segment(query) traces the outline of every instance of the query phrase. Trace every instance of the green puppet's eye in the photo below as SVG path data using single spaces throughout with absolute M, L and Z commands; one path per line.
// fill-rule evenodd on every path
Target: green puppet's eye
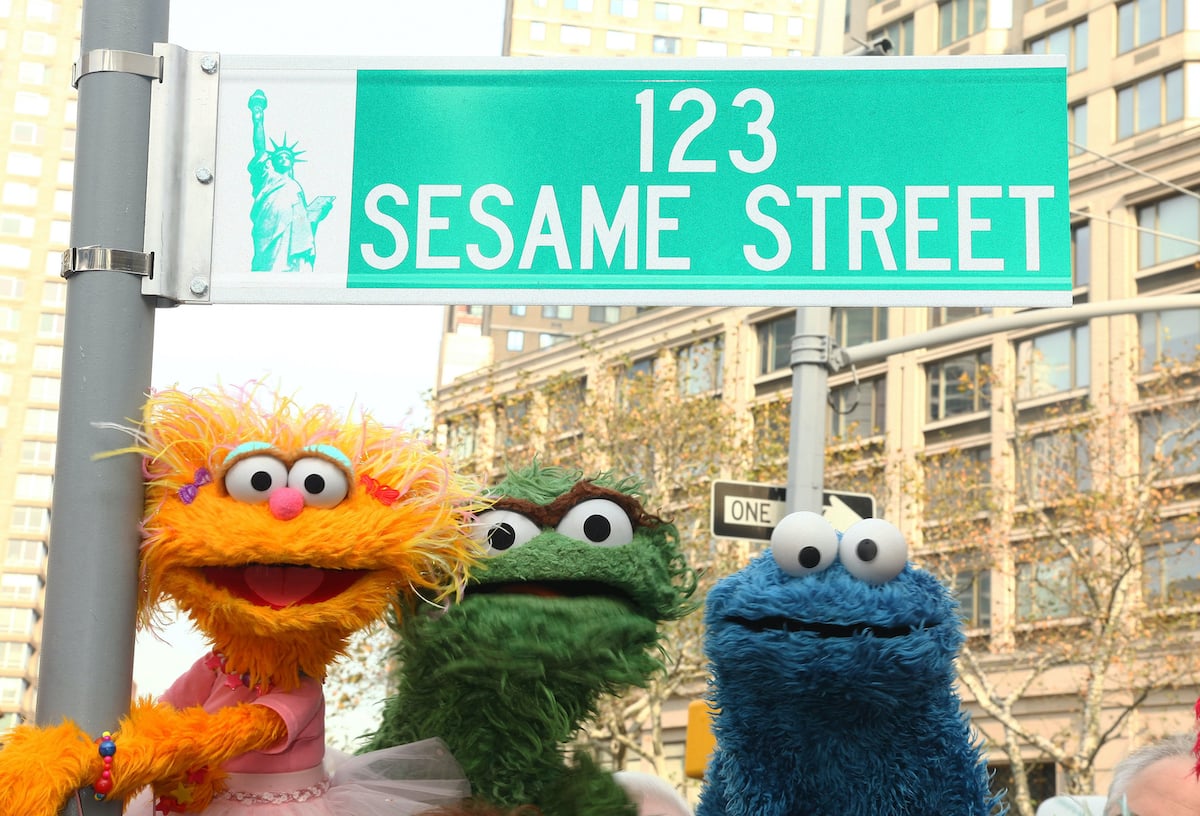
M 473 537 L 486 547 L 486 555 L 497 555 L 526 543 L 540 534 L 541 530 L 537 524 L 527 517 L 516 512 L 507 510 L 491 510 L 480 514 L 473 526 Z
M 557 532 L 572 538 L 599 546 L 612 547 L 625 545 L 633 541 L 633 525 L 625 511 L 615 502 L 605 499 L 590 499 L 580 503 L 568 511 L 557 526 Z

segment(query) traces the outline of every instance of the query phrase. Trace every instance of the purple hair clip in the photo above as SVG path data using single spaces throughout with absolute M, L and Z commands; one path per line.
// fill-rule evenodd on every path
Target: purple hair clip
M 212 477 L 210 472 L 207 468 L 201 467 L 195 472 L 194 481 L 181 487 L 178 491 L 179 498 L 185 505 L 190 504 L 194 501 L 198 494 L 199 488 L 212 482 Z

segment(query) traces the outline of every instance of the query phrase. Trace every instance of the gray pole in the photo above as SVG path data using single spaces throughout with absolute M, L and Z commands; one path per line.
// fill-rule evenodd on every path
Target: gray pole
M 68 716 L 93 735 L 112 727 L 128 709 L 131 694 L 139 535 L 143 496 L 140 462 L 132 455 L 94 461 L 94 455 L 129 445 L 131 438 L 119 432 L 98 429 L 92 424 L 138 418 L 150 382 L 154 318 L 153 302 L 141 296 L 141 278 L 123 271 L 78 271 L 68 281 L 64 352 L 44 627 L 42 635 L 37 723 L 52 726 Z M 141 253 L 143 246 L 151 79 L 122 71 L 102 69 L 79 77 L 78 126 L 71 233 L 72 247 L 97 247 Z M 106 50 L 151 54 L 156 41 L 167 41 L 168 0 L 85 0 L 83 4 L 81 55 Z M 120 813 L 119 804 L 82 798 L 89 813 Z
M 801 307 L 796 310 L 796 332 L 791 345 L 792 388 L 786 504 L 789 512 L 806 510 L 820 514 L 823 508 L 823 489 L 826 413 L 831 308 L 827 307 Z

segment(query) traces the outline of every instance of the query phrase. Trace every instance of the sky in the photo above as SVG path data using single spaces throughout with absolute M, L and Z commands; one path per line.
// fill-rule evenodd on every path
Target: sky
M 424 397 L 435 385 L 442 306 L 343 306 L 187 305 L 157 311 L 152 386 L 190 388 L 265 380 L 302 402 L 365 408 L 383 422 L 418 427 L 424 423 Z M 253 55 L 400 56 L 499 56 L 501 47 L 504 0 L 341 0 L 323 3 L 312 0 L 171 0 L 169 42 L 187 49 Z M 134 679 L 140 694 L 159 694 L 205 650 L 201 639 L 188 625 L 171 625 L 155 635 L 140 633 L 135 650 Z

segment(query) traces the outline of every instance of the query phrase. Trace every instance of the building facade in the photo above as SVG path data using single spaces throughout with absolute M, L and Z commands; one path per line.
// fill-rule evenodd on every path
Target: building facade
M 933 345 L 830 375 L 829 405 L 811 407 L 830 440 L 829 488 L 874 492 L 884 516 L 900 524 L 918 548 L 916 561 L 941 568 L 963 606 L 971 658 L 994 683 L 996 698 L 1031 674 L 1041 632 L 1083 625 L 1067 600 L 1093 587 L 1079 567 L 1117 548 L 1117 537 L 1073 531 L 1057 544 L 1045 525 L 1067 517 L 1077 498 L 1054 492 L 1071 484 L 1081 496 L 1105 478 L 1117 493 L 1135 486 L 1168 502 L 1156 506 L 1155 533 L 1126 544 L 1137 573 L 1121 573 L 1121 592 L 1135 595 L 1130 614 L 1173 617 L 1185 630 L 1179 643 L 1194 643 L 1200 591 L 1199 489 L 1200 397 L 1192 372 L 1200 341 L 1200 308 L 1117 314 Z M 889 39 L 897 55 L 1060 53 L 1066 55 L 1073 295 L 1078 304 L 1200 293 L 1200 13 L 1180 0 L 1110 2 L 981 0 L 853 0 L 847 15 L 847 44 Z M 631 370 L 657 377 L 662 387 L 721 399 L 756 440 L 779 442 L 778 403 L 790 401 L 789 351 L 795 308 L 772 308 L 661 308 L 645 310 L 536 350 L 458 358 L 454 371 L 444 370 L 434 401 L 435 422 L 452 454 L 487 479 L 534 455 L 552 463 L 581 449 L 561 423 L 563 386 L 583 404 L 608 399 Z M 632 40 L 643 53 L 745 55 L 746 24 L 733 25 L 740 13 L 764 14 L 763 3 L 514 2 L 509 2 L 508 41 L 511 54 L 604 54 L 615 15 L 626 9 L 654 24 Z M 1193 666 L 1148 691 L 1126 676 L 1122 695 L 1138 704 L 1099 712 L 1119 736 L 1096 757 L 1092 789 L 1103 791 L 1109 769 L 1129 747 L 1157 734 L 1189 728 L 1200 679 Z M 1014 311 L 961 308 L 834 309 L 831 336 L 842 347 L 917 333 L 951 322 L 988 320 Z M 1087 686 L 1077 669 L 1064 664 L 1044 673 L 1015 707 L 1047 739 L 1075 728 L 1072 715 Z M 1037 799 L 1067 788 L 1065 768 L 1031 745 L 1021 751 Z M 566 306 L 531 305 L 453 307 L 501 326 Z M 1001 722 L 978 703 L 984 688 L 963 688 L 967 708 L 991 740 L 1000 741 Z M 816 10 L 775 3 L 776 30 L 793 14 L 816 21 Z M 682 740 L 684 717 L 681 707 L 665 714 L 669 740 Z M 993 743 L 989 759 L 1006 779 L 1008 757 Z M 1065 552 L 1076 540 L 1090 542 L 1073 568 Z M 970 532 L 970 541 L 947 541 L 947 530 Z M 454 344 L 455 321 L 448 318 L 444 349 Z M 976 492 L 989 497 L 974 508 L 962 498 Z M 725 36 L 724 50 L 701 43 Z M 751 479 L 745 471 L 723 473 L 723 478 Z M 1097 515 L 1117 513 L 1117 500 Z M 785 43 L 770 53 L 794 53 Z
M 0 555 L 0 731 L 34 714 L 50 514 L 67 286 L 59 274 L 61 253 L 68 247 L 75 136 L 76 102 L 70 79 L 80 42 L 80 0 L 0 0 L 0 206 L 0 525 L 6 532 Z

